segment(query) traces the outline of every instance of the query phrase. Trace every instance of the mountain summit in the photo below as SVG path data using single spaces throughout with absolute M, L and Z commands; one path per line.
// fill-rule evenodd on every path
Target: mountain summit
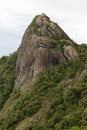
M 44 14 L 42 14 L 35 17 L 32 22 L 26 30 L 22 40 L 21 46 L 20 46 L 17 60 L 16 69 L 16 75 L 15 86 L 19 86 L 25 82 L 27 80 L 31 80 L 36 78 L 40 73 L 45 71 L 50 67 L 57 64 L 67 62 L 67 60 L 73 60 L 77 58 L 78 56 L 78 54 L 74 47 L 74 43 L 72 41 L 64 31 L 55 23 L 51 21 L 49 17 L 48 17 Z
M 73 42 L 65 32 L 55 23 L 50 20 L 44 13 L 35 17 L 32 22 L 26 30 L 25 32 L 19 49 L 12 54 L 8 56 L 3 56 L 0 60 L 0 130 L 87 130 L 87 45 L 85 44 L 80 45 Z

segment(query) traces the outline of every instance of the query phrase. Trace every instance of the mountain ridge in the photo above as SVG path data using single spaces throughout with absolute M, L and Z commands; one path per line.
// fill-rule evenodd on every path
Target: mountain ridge
M 28 27 L 23 36 L 21 45 L 18 50 L 9 56 L 3 56 L 0 60 L 0 130 L 87 130 L 87 45 L 85 44 L 79 45 L 73 42 L 65 32 L 55 23 L 50 20 L 44 13 L 40 15 L 36 16 L 32 22 Z M 50 29 L 55 27 L 56 25 L 56 29 Z
M 55 23 L 50 20 L 45 14 L 41 14 L 41 15 L 36 16 L 33 20 L 30 25 L 25 32 L 22 41 L 21 46 L 20 46 L 17 60 L 16 69 L 16 77 L 15 86 L 19 86 L 24 83 L 26 79 L 31 80 L 36 77 L 38 76 L 38 74 L 47 70 L 47 68 L 51 67 L 56 64 L 65 62 L 68 60 L 72 60 L 77 59 L 75 58 L 79 56 L 78 55 L 75 48 L 74 49 L 74 44 L 72 41 L 64 31 Z

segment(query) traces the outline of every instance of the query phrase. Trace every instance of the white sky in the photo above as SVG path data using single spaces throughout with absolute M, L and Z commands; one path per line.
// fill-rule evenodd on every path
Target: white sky
M 0 0 L 0 57 L 4 55 L 7 55 L 15 51 L 19 46 L 21 42 L 21 40 L 25 30 L 35 16 L 36 15 L 43 13 L 47 14 L 51 19 L 52 20 L 58 23 L 62 28 L 72 39 L 78 43 L 87 43 L 87 0 Z

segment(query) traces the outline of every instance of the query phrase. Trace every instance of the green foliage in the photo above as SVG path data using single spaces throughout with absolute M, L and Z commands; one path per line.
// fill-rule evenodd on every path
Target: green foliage
M 0 80 L 0 92 L 1 92 L 0 99 L 2 103 L 1 102 L 3 108 L 0 115 L 0 130 L 16 130 L 17 126 L 27 118 L 29 118 L 29 122 L 31 122 L 31 127 L 28 127 L 28 123 L 26 123 L 27 125 L 25 126 L 26 130 L 86 130 L 87 128 L 87 74 L 82 72 L 87 69 L 86 63 L 87 65 L 87 51 L 85 45 L 83 46 L 78 46 L 80 45 L 76 46 L 76 47 L 79 53 L 79 58 L 75 61 L 69 62 L 66 64 L 60 64 L 53 67 L 49 69 L 45 73 L 41 74 L 40 75 L 34 86 L 31 87 L 28 92 L 24 91 L 24 93 L 19 86 L 19 88 L 14 88 L 13 90 L 14 81 L 15 75 L 14 77 L 15 69 L 15 61 L 16 59 L 11 57 L 16 56 L 14 55 L 13 55 L 9 57 L 2 57 L 0 60 Z M 2 96 L 5 92 L 8 96 Z M 9 98 L 7 102 L 5 103 L 8 97 Z M 8 92 L 9 90 L 12 90 L 8 93 Z M 3 99 L 5 99 L 4 103 Z
M 31 33 L 32 31 L 32 34 L 36 34 L 37 33 L 38 25 L 36 23 L 37 15 L 33 20 L 28 29 L 32 29 Z
M 30 124 L 32 125 L 28 127 L 27 130 L 44 130 L 44 127 L 37 124 L 38 123 L 32 123 L 34 124 Z
M 0 60 L 0 111 L 6 101 L 9 97 L 13 89 L 15 76 L 15 66 L 16 62 L 17 52 L 14 53 L 8 57 L 9 56 L 3 56 Z
M 15 104 L 11 111 L 8 112 L 7 117 L 1 117 L 3 118 L 3 122 L 1 119 L 2 126 L 1 124 L 3 130 L 4 129 L 10 129 L 12 125 L 13 127 L 15 124 L 16 123 L 26 118 L 26 117 L 30 117 L 39 110 L 41 106 L 41 102 L 40 97 L 37 96 L 39 95 L 35 95 L 34 92 L 30 93 L 29 92 L 25 94 L 21 94 L 20 90 L 15 91 L 17 90 L 15 89 L 12 94 L 10 98 L 11 99 L 10 102 L 13 100 L 15 100 Z M 5 122 L 6 126 L 3 125 Z

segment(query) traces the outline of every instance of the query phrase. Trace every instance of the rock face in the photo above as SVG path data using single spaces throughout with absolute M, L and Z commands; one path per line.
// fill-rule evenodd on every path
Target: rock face
M 78 54 L 75 48 L 71 46 L 64 46 L 64 53 L 65 57 L 69 60 L 73 60 L 77 58 L 75 57 L 78 57 Z
M 50 20 L 45 14 L 42 14 L 35 17 L 30 25 L 25 32 L 25 33 L 22 40 L 21 46 L 19 47 L 19 51 L 16 66 L 16 75 L 15 86 L 19 86 L 23 84 L 26 80 L 31 80 L 38 76 L 40 73 L 45 71 L 50 67 L 54 65 L 60 63 L 64 63 L 68 61 L 66 60 L 73 60 L 77 58 L 78 56 L 78 54 L 74 47 L 74 45 L 71 40 L 61 28 L 55 23 Z
M 37 55 L 35 57 L 34 72 L 34 76 L 33 74 L 34 77 L 38 75 L 38 73 L 45 71 L 47 68 L 52 66 L 53 64 L 52 65 L 53 55 L 52 54 L 47 48 L 39 47 Z

